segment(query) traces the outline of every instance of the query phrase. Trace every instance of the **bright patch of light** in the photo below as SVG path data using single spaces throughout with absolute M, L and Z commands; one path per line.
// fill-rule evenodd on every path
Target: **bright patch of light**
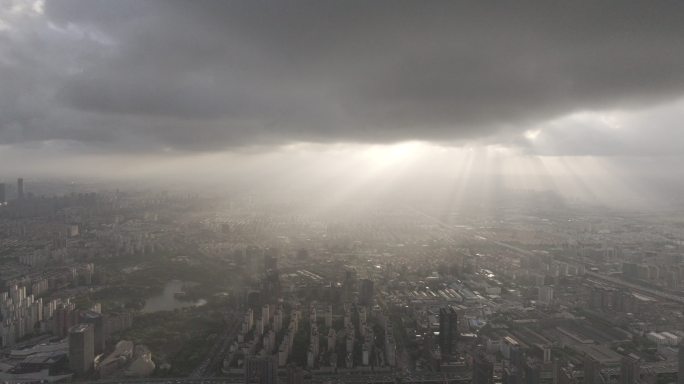
M 508 156 L 512 154 L 513 152 L 510 148 L 500 145 L 489 145 L 485 147 L 487 153 L 491 156 L 492 154 L 496 156 Z
M 42 15 L 44 12 L 44 0 L 37 0 L 33 1 L 27 0 L 13 0 L 6 4 L 5 3 L 5 8 L 9 13 L 17 15 L 28 15 L 32 13 L 37 13 Z
M 621 128 L 621 124 L 619 118 L 613 114 L 605 114 L 607 115 L 602 115 L 598 118 L 600 122 L 604 124 L 605 126 L 616 130 Z
M 39 14 L 44 14 L 44 8 L 45 4 L 43 0 L 38 0 L 33 2 L 32 7 L 33 11 Z
M 23 13 L 25 9 L 25 4 L 22 2 L 12 2 L 9 6 L 8 8 L 10 13 L 17 14 Z
M 419 142 L 406 142 L 392 145 L 378 145 L 372 146 L 365 151 L 365 157 L 370 161 L 372 165 L 379 166 L 385 166 L 411 159 L 416 157 L 422 153 L 425 149 L 425 145 Z
M 530 140 L 531 141 L 535 141 L 538 137 L 540 135 L 541 131 L 540 129 L 531 129 L 526 131 L 525 131 L 524 135 L 526 139 Z

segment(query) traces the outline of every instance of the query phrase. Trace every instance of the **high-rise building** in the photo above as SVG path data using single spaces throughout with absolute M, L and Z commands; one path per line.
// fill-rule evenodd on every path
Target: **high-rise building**
M 344 290 L 343 294 L 343 298 L 345 302 L 352 301 L 353 293 L 355 289 L 357 284 L 357 280 L 355 271 L 348 268 L 345 272 L 345 277 L 343 285 Z
M 70 302 L 63 302 L 58 304 L 54 311 L 52 328 L 53 334 L 59 337 L 67 337 L 70 328 L 74 325 L 78 323 L 78 312 L 75 308 L 75 304 Z
M 288 384 L 303 384 L 304 382 L 304 372 L 302 368 L 293 365 L 289 365 L 287 370 L 288 380 Z
M 493 364 L 484 354 L 480 353 L 474 357 L 473 363 L 472 384 L 493 384 Z
M 5 183 L 0 183 L 0 204 L 6 202 L 6 188 Z
M 535 361 L 529 362 L 525 365 L 525 384 L 539 384 L 541 381 L 541 373 L 542 367 L 539 361 Z
M 87 324 L 92 324 L 94 333 L 94 352 L 96 356 L 104 352 L 105 346 L 105 339 L 104 320 L 103 315 L 94 311 L 85 311 L 80 314 L 80 322 Z
M 458 336 L 458 319 L 457 314 L 453 307 L 440 308 L 439 315 L 439 343 L 443 359 L 454 352 L 454 343 Z
M 538 302 L 545 305 L 549 305 L 552 303 L 553 299 L 553 287 L 549 286 L 543 286 L 538 288 Z
M 563 375 L 563 364 L 560 360 L 556 358 L 553 362 L 552 371 L 552 384 L 560 384 L 562 373 Z
M 635 384 L 639 381 L 640 377 L 640 371 L 639 360 L 638 356 L 632 355 L 624 356 L 621 361 L 620 372 L 620 384 Z
M 515 344 L 509 346 L 509 363 L 520 371 L 524 370 L 525 354 L 520 344 L 515 341 Z
M 623 262 L 622 265 L 622 272 L 623 276 L 629 278 L 634 278 L 632 279 L 638 278 L 638 265 L 637 263 L 629 262 Z
M 567 369 L 566 364 L 562 361 L 558 359 L 554 359 L 553 366 L 553 377 L 552 384 L 572 384 L 576 383 L 575 379 L 573 376 L 573 369 Z
M 131 313 L 127 312 L 114 313 L 110 312 L 105 315 L 104 322 L 104 328 L 105 338 L 113 333 L 121 331 L 130 328 L 132 325 L 132 318 Z
M 280 295 L 280 283 L 278 265 L 278 258 L 277 258 L 279 251 L 277 248 L 268 248 L 264 254 L 264 269 L 265 277 L 263 280 L 263 287 L 262 291 L 263 295 L 262 299 L 266 302 L 275 302 Z
M 360 279 L 359 298 L 359 305 L 369 306 L 373 304 L 373 300 L 374 286 L 373 281 L 369 279 Z
M 23 199 L 24 197 L 24 193 L 23 178 L 18 178 L 17 181 L 17 198 L 19 199 Z
M 79 324 L 69 328 L 69 357 L 70 367 L 77 375 L 81 375 L 90 371 L 93 367 L 94 355 L 94 326 L 91 324 Z
M 277 269 L 269 269 L 262 283 L 263 287 L 262 292 L 262 301 L 265 303 L 271 303 L 276 302 L 279 296 L 280 296 L 281 288 L 280 284 L 279 273 Z
M 276 248 L 270 248 L 265 252 L 264 257 L 264 268 L 265 272 L 267 272 L 273 270 L 277 270 L 278 268 L 277 262 L 278 262 L 277 256 L 278 252 Z
M 514 367 L 508 366 L 503 368 L 502 373 L 502 384 L 522 384 L 520 372 L 519 374 L 518 370 Z
M 278 363 L 274 356 L 250 356 L 246 358 L 245 365 L 245 370 L 244 383 L 247 384 L 253 383 L 264 384 L 277 384 L 278 379 L 277 370 Z
M 684 384 L 684 341 L 682 341 L 679 346 L 678 357 L 678 379 L 677 383 L 680 384 Z
M 601 384 L 602 382 L 600 375 L 601 367 L 599 362 L 591 358 L 587 357 L 583 362 L 584 366 L 584 384 Z

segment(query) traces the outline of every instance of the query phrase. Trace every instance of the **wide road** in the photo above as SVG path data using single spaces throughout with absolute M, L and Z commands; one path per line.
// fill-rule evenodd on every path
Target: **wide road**
M 672 294 L 636 284 L 632 283 L 613 277 L 589 271 L 586 271 L 585 274 L 592 277 L 621 286 L 630 288 L 636 291 L 639 291 L 649 295 L 658 297 L 664 299 L 684 304 L 684 297 Z
M 335 374 L 314 374 L 310 382 L 315 383 L 385 383 L 390 384 L 396 382 L 396 379 L 400 379 L 402 383 L 469 383 L 471 379 L 470 373 L 458 374 L 423 373 L 415 373 L 408 375 L 393 375 L 391 372 L 375 374 L 365 373 Z M 142 378 L 138 379 L 102 380 L 95 381 L 95 383 L 102 384 L 235 384 L 244 382 L 244 378 L 240 376 L 234 376 L 230 377 L 183 378 Z M 279 375 L 279 381 L 285 381 L 283 375 Z

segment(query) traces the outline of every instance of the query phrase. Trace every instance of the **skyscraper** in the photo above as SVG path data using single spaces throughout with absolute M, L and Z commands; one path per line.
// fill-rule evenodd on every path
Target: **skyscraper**
M 6 202 L 6 190 L 5 183 L 0 183 L 0 204 Z
M 458 330 L 457 313 L 451 306 L 443 308 L 440 308 L 439 317 L 439 343 L 443 359 L 447 356 L 451 355 L 454 351 L 454 344 L 455 340 L 458 336 Z
M 561 380 L 561 376 L 563 375 L 563 363 L 558 359 L 554 359 L 553 363 L 552 374 L 553 379 L 552 380 L 552 384 L 560 384 Z
M 268 274 L 268 271 L 273 270 L 277 270 L 278 268 L 277 262 L 278 262 L 277 256 L 278 252 L 278 250 L 274 248 L 270 248 L 265 252 L 264 257 L 264 269 Z
M 599 362 L 589 357 L 584 359 L 584 384 L 601 384 L 602 382 L 600 375 L 601 366 Z
M 493 363 L 482 353 L 475 355 L 473 362 L 472 384 L 493 384 Z
M 678 379 L 677 383 L 680 384 L 684 384 L 684 341 L 682 341 L 679 346 L 678 357 Z
M 78 375 L 84 374 L 90 371 L 93 365 L 94 355 L 94 326 L 90 324 L 79 324 L 69 328 L 69 356 L 70 368 Z
M 271 302 L 275 302 L 280 295 L 281 290 L 280 284 L 279 273 L 278 269 L 269 269 L 267 272 L 265 277 L 262 282 L 263 289 L 262 290 L 263 295 L 261 299 L 266 303 Z
M 553 287 L 549 286 L 543 286 L 538 288 L 538 302 L 545 305 L 549 305 L 552 303 L 553 299 Z
M 289 365 L 287 370 L 288 380 L 288 384 L 302 384 L 304 381 L 304 372 L 302 368 L 293 365 Z
M 372 280 L 368 279 L 360 279 L 359 298 L 359 304 L 363 305 L 368 306 L 372 305 L 373 301 L 373 297 L 374 285 Z
M 277 362 L 273 356 L 250 356 L 246 358 L 245 365 L 245 384 L 255 383 L 262 384 L 277 384 L 278 379 L 277 372 Z
M 24 191 L 23 182 L 23 178 L 18 178 L 17 181 L 17 198 L 19 199 L 23 199 L 24 197 Z
M 347 269 L 345 272 L 345 277 L 343 287 L 344 285 L 344 301 L 352 301 L 353 291 L 355 290 L 357 283 L 356 275 L 354 270 Z
M 520 377 L 521 377 L 520 372 L 518 372 L 517 368 L 509 366 L 503 368 L 502 373 L 502 384 L 522 384 Z
M 541 375 L 542 367 L 539 361 L 528 362 L 525 366 L 525 384 L 539 384 L 541 381 Z
M 104 352 L 105 344 L 104 323 L 104 319 L 102 314 L 92 311 L 85 311 L 80 314 L 80 323 L 93 324 L 94 340 L 94 350 L 95 356 Z
M 638 356 L 633 355 L 629 355 L 622 358 L 621 362 L 620 371 L 620 384 L 636 384 L 640 377 L 640 373 L 639 360 Z
M 70 328 L 74 325 L 78 323 L 78 312 L 75 308 L 75 304 L 70 302 L 64 302 L 59 304 L 55 309 L 53 317 L 53 333 L 59 337 L 67 337 Z

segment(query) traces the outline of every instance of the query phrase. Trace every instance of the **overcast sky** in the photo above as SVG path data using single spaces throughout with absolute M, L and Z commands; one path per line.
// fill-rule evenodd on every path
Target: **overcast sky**
M 314 143 L 318 149 L 343 145 L 389 144 L 410 141 L 455 148 L 497 146 L 527 156 L 667 159 L 668 164 L 679 164 L 684 148 L 684 3 L 676 1 L 470 2 L 436 1 L 247 1 L 60 0 L 40 1 L 0 0 L 0 159 L 41 166 L 46 159 L 59 162 L 75 155 L 104 156 L 132 161 L 152 156 L 175 158 L 232 153 L 272 152 L 301 143 Z

